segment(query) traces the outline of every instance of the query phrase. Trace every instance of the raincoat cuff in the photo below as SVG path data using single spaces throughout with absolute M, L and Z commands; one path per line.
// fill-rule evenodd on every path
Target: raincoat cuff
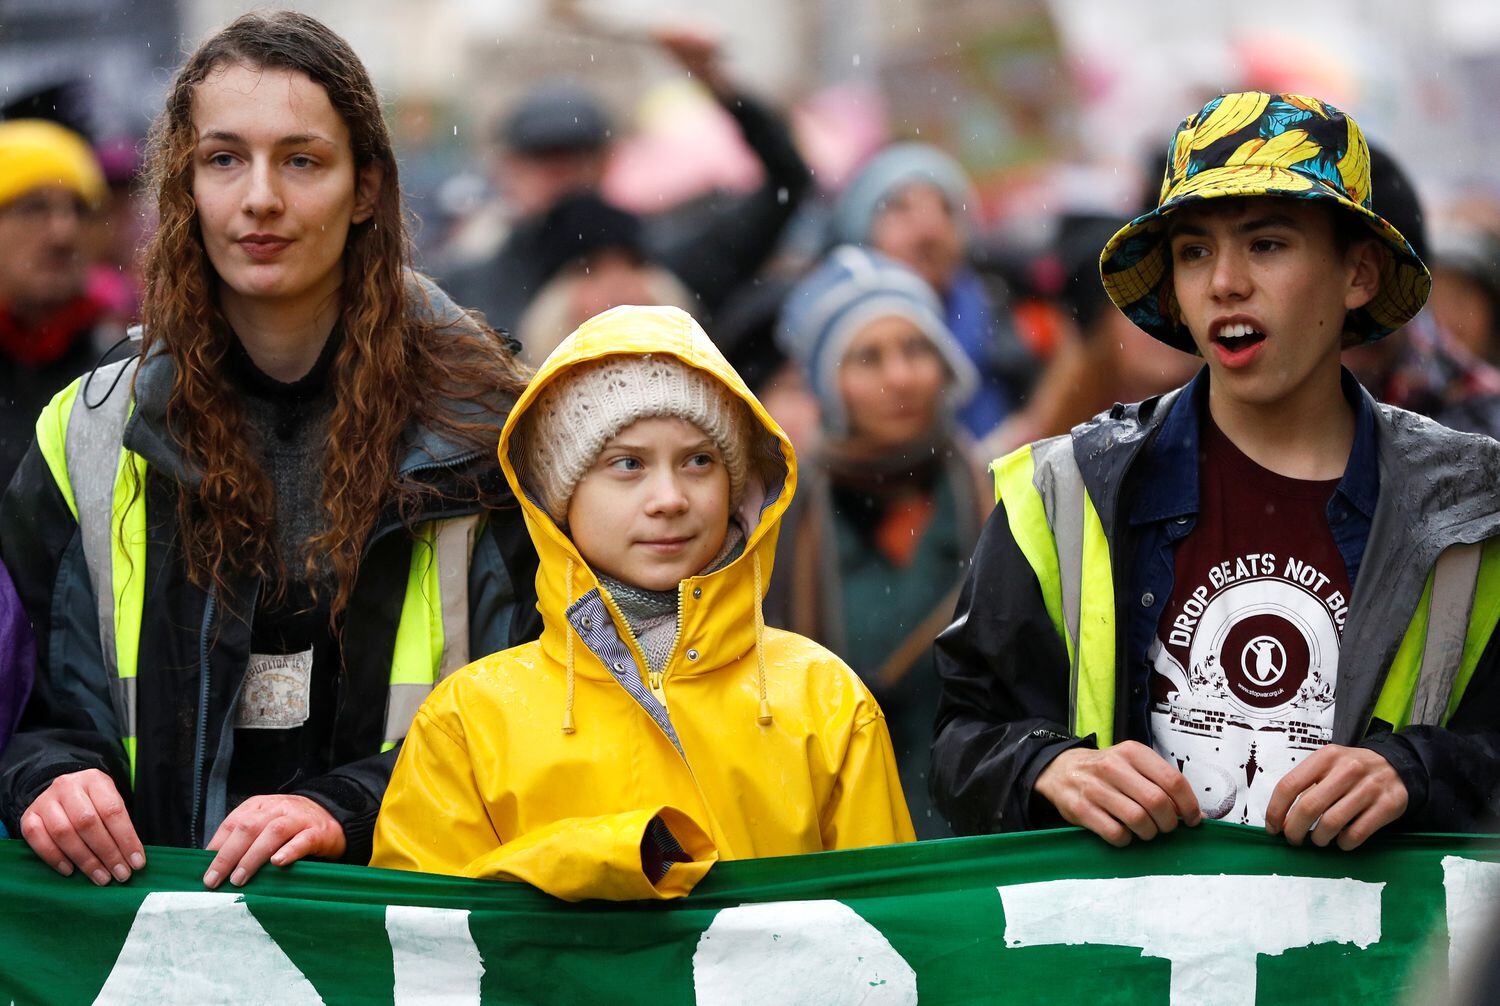
M 470 863 L 462 872 L 468 877 L 523 881 L 563 900 L 603 899 L 617 901 L 678 898 L 687 895 L 718 859 L 718 852 L 708 834 L 686 814 L 672 807 L 660 806 L 596 817 L 578 817 L 559 820 L 517 837 Z M 647 873 L 653 865 L 654 860 L 656 879 Z
M 642 868 L 658 898 L 669 899 L 687 895 L 718 859 L 718 853 L 710 837 L 687 814 L 672 807 L 662 807 L 647 825 L 643 840 Z M 654 859 L 662 864 L 660 873 L 653 878 Z M 646 843 L 655 843 L 656 851 L 650 854 L 646 852 Z

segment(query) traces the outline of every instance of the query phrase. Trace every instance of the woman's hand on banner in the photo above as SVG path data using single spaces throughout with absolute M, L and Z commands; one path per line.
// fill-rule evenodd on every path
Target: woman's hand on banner
M 1101 750 L 1075 748 L 1062 752 L 1036 777 L 1035 792 L 1050 801 L 1067 822 L 1089 829 L 1117 847 L 1127 846 L 1133 837 L 1147 840 L 1174 829 L 1180 819 L 1193 827 L 1203 819 L 1199 803 L 1187 779 L 1152 749 L 1133 740 Z
M 1265 814 L 1267 830 L 1272 834 L 1284 834 L 1291 844 L 1300 845 L 1309 838 L 1317 846 L 1326 846 L 1336 840 L 1339 847 L 1348 851 L 1359 846 L 1377 831 L 1401 817 L 1408 805 L 1408 792 L 1392 764 L 1374 750 L 1330 744 L 1318 750 L 1286 774 L 1274 789 Z
M 218 853 L 203 878 L 206 888 L 215 889 L 227 878 L 234 886 L 243 886 L 268 860 L 278 866 L 285 866 L 308 856 L 335 858 L 343 854 L 346 842 L 342 827 L 321 805 L 304 796 L 282 794 L 251 797 L 227 816 L 205 848 Z
M 21 814 L 21 834 L 36 854 L 65 877 L 71 875 L 75 867 L 83 871 L 96 885 L 106 886 L 112 878 L 123 883 L 146 864 L 143 846 L 137 835 L 127 809 L 112 778 L 100 769 L 89 769 L 60 776 Z

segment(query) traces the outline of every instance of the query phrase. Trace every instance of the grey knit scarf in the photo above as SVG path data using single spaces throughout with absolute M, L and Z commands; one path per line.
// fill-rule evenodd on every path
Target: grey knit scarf
M 676 639 L 679 598 L 679 590 L 651 591 L 602 575 L 598 578 L 620 611 L 640 645 L 652 673 L 660 673 L 664 668 Z M 711 573 L 723 568 L 743 553 L 747 536 L 737 520 L 731 519 L 725 542 L 717 556 L 698 575 Z

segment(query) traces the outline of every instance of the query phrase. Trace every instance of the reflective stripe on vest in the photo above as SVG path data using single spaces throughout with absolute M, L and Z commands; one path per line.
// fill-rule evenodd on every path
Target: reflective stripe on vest
M 1421 599 L 1396 654 L 1376 704 L 1373 716 L 1397 728 L 1409 725 L 1444 726 L 1456 711 L 1490 638 L 1500 620 L 1500 539 L 1477 544 L 1452 546 L 1441 554 L 1427 580 Z
M 136 765 L 136 679 L 144 593 L 145 504 L 143 495 L 145 463 L 137 454 L 121 449 L 121 434 L 131 409 L 130 384 L 137 362 L 135 358 L 102 367 L 56 396 L 38 421 L 38 439 L 53 475 L 79 525 L 82 549 L 94 592 L 102 656 L 111 681 L 112 698 L 133 784 Z
M 405 598 L 396 634 L 382 751 L 390 750 L 404 737 L 420 705 L 437 682 L 469 663 L 468 596 L 468 572 L 475 541 L 482 527 L 479 514 L 419 525 L 412 553 Z
M 1096 735 L 1100 748 L 1112 743 L 1116 669 L 1112 567 L 1106 538 L 1073 456 L 1071 438 L 1064 435 L 1024 447 L 992 463 L 997 502 L 1004 503 L 1011 534 L 1037 577 L 1049 617 L 1068 650 L 1070 666 L 1070 728 L 1076 736 Z M 1450 546 L 1437 560 L 1377 699 L 1374 716 L 1397 729 L 1409 725 L 1445 725 L 1456 710 L 1500 617 L 1500 538 L 1481 544 Z
M 67 505 L 77 520 L 85 561 L 94 590 L 103 659 L 112 683 L 112 696 L 133 784 L 136 768 L 136 687 L 140 634 L 144 611 L 144 574 L 146 554 L 145 460 L 122 447 L 123 431 L 132 407 L 130 391 L 136 359 L 101 367 L 90 377 L 80 378 L 54 397 L 37 421 L 38 447 Z M 469 662 L 468 573 L 473 546 L 482 525 L 479 514 L 420 524 L 412 548 L 411 569 L 396 634 L 381 751 L 391 749 L 404 735 L 420 703 L 438 680 Z
M 1024 447 L 992 464 L 997 501 L 1004 504 L 1011 533 L 1036 575 L 1048 614 L 1067 649 L 1070 671 L 1070 730 L 1079 737 L 1094 735 L 1100 748 L 1113 744 L 1116 679 L 1115 656 L 1116 631 L 1113 574 L 1108 541 L 1073 457 L 1071 439 L 1063 436 Z

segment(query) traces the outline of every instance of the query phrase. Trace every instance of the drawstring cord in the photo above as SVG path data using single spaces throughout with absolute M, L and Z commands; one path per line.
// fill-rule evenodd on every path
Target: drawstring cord
M 757 723 L 762 726 L 769 726 L 772 722 L 771 710 L 767 695 L 767 680 L 764 657 L 764 620 L 762 604 L 762 579 L 760 559 L 758 549 L 753 557 L 754 589 L 755 645 L 758 673 L 759 707 Z
M 760 559 L 758 553 L 753 556 L 755 643 L 759 703 L 757 723 L 762 726 L 770 726 L 773 720 L 767 689 L 767 679 L 764 656 L 764 631 L 765 627 L 762 602 L 762 576 Z M 575 682 L 574 638 L 576 633 L 570 622 L 566 630 L 566 701 L 561 731 L 567 736 L 575 732 L 574 712 Z M 566 569 L 566 608 L 572 605 L 573 582 L 575 562 L 569 558 Z
M 576 633 L 569 620 L 563 619 L 568 623 L 566 629 L 566 702 L 561 732 L 568 736 L 575 732 L 575 727 L 573 711 L 575 692 L 574 653 L 574 637 Z M 566 599 L 565 610 L 571 607 L 573 600 L 572 594 L 575 563 L 570 557 L 566 567 Z

